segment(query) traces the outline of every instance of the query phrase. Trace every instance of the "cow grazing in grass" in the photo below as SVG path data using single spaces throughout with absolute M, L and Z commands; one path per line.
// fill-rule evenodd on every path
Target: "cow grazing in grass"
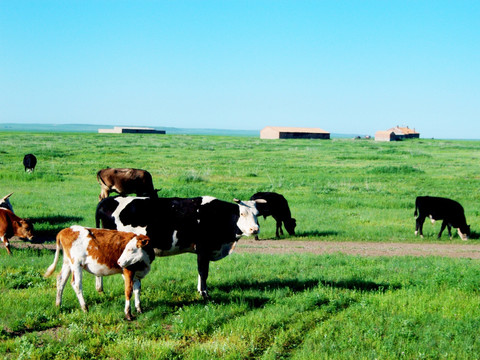
M 56 306 L 61 306 L 62 296 L 65 285 L 72 272 L 72 285 L 83 311 L 88 311 L 83 295 L 82 286 L 82 268 L 91 273 L 98 276 L 104 276 L 116 274 L 122 274 L 125 282 L 125 316 L 127 320 L 132 320 L 130 301 L 133 290 L 135 297 L 135 307 L 138 313 L 141 313 L 140 298 L 141 280 L 150 270 L 151 263 L 154 259 L 154 254 L 148 237 L 131 233 L 110 230 L 87 228 L 76 225 L 59 231 L 56 238 L 56 251 L 53 264 L 47 270 L 44 276 L 49 277 L 54 271 L 59 259 L 60 248 L 63 248 L 64 255 L 62 268 L 57 280 Z
M 6 209 L 11 211 L 12 212 L 13 212 L 13 208 L 9 200 L 9 197 L 14 193 L 11 193 L 5 196 L 1 199 L 0 200 L 0 208 Z
M 207 287 L 207 281 L 210 261 L 220 260 L 232 252 L 237 242 L 242 235 L 248 236 L 257 234 L 259 230 L 257 219 L 256 201 L 241 201 L 237 200 L 233 203 L 223 201 L 207 196 L 192 198 L 158 198 L 124 197 L 117 196 L 104 199 L 98 204 L 96 214 L 97 228 L 101 222 L 103 227 L 125 231 L 130 231 L 140 234 L 145 234 L 150 237 L 157 256 L 169 256 L 188 252 L 197 254 L 198 282 L 198 291 L 204 298 L 208 298 Z
M 415 211 L 414 215 L 417 216 L 416 223 L 415 236 L 419 233 L 422 238 L 423 236 L 423 225 L 426 217 L 430 217 L 433 224 L 436 220 L 443 220 L 438 237 L 439 239 L 446 226 L 447 227 L 450 238 L 452 237 L 451 231 L 451 227 L 457 228 L 458 233 L 462 240 L 468 240 L 470 233 L 470 226 L 467 225 L 463 207 L 457 202 L 448 198 L 424 196 L 420 196 L 416 198 L 415 205 Z
M 154 188 L 151 174 L 146 170 L 127 168 L 106 168 L 97 172 L 97 180 L 101 187 L 101 192 L 99 196 L 99 201 L 109 196 L 111 192 L 115 192 L 121 195 L 125 195 L 134 193 L 138 196 L 142 196 L 157 197 L 157 192 Z
M 291 216 L 291 212 L 287 201 L 283 195 L 273 192 L 257 192 L 249 200 L 255 200 L 262 199 L 266 200 L 266 203 L 261 203 L 257 205 L 258 215 L 266 217 L 271 216 L 276 220 L 276 238 L 283 234 L 282 221 L 285 228 L 290 235 L 295 235 L 296 219 Z M 256 237 L 257 241 L 258 237 Z
M 21 218 L 15 215 L 12 211 L 2 208 L 0 208 L 0 237 L 2 241 L 5 245 L 7 252 L 11 255 L 10 245 L 9 241 L 13 236 L 17 236 L 21 238 L 25 238 L 31 240 L 33 237 L 33 226 L 30 220 Z
M 27 154 L 24 156 L 23 163 L 24 167 L 26 172 L 33 172 L 36 166 L 37 162 L 37 158 L 32 154 Z

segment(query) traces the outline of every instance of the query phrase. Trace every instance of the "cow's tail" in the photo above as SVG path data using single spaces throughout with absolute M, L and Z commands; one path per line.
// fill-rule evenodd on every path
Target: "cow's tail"
M 97 173 L 97 180 L 100 185 L 102 185 L 107 186 L 103 180 L 100 174 L 101 174 L 102 170 L 99 170 Z
M 415 209 L 414 216 L 417 217 L 418 213 L 417 199 L 415 202 Z
M 49 277 L 54 271 L 58 262 L 60 253 L 61 246 L 60 239 L 60 233 L 59 233 L 56 238 L 56 251 L 55 253 L 54 262 L 49 266 L 44 275 L 44 277 Z

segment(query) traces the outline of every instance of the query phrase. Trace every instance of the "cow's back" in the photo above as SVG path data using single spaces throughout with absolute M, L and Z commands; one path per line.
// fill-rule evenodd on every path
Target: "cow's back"
M 291 218 L 291 213 L 287 201 L 283 195 L 273 192 L 258 192 L 249 199 L 253 200 L 262 199 L 266 200 L 266 203 L 257 203 L 256 207 L 259 213 L 259 216 L 269 216 L 276 215 L 282 219 L 287 219 Z

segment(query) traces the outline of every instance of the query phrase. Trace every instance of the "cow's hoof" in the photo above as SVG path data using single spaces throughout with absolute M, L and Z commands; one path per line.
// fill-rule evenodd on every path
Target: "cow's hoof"
M 130 313 L 125 315 L 125 319 L 128 321 L 130 321 L 134 320 L 134 318 Z
M 208 300 L 210 298 L 207 292 L 208 291 L 200 291 L 199 293 L 201 296 L 203 300 Z

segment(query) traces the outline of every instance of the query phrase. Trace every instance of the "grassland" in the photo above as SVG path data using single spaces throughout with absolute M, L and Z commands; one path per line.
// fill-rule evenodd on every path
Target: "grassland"
M 83 315 L 71 288 L 65 290 L 63 308 L 54 308 L 55 279 L 41 276 L 53 259 L 51 252 L 44 250 L 17 249 L 11 258 L 0 248 L 0 353 L 3 358 L 72 359 L 209 359 L 213 358 L 242 359 L 248 358 L 279 359 L 449 358 L 472 359 L 480 355 L 479 262 L 468 259 L 393 257 L 366 258 L 342 255 L 274 255 L 234 254 L 212 265 L 209 283 L 212 302 L 202 302 L 196 294 L 196 263 L 193 254 L 155 260 L 152 271 L 143 282 L 142 300 L 145 312 L 130 323 L 123 320 L 123 289 L 121 277 L 106 278 L 105 295 L 95 293 L 93 277 L 86 275 L 84 292 L 91 311 Z M 11 201 L 18 216 L 33 218 L 39 237 L 50 238 L 61 228 L 74 224 L 93 226 L 99 188 L 95 178 L 96 171 L 104 167 L 135 167 L 149 169 L 162 196 L 186 196 L 211 195 L 225 200 L 250 197 L 255 191 L 276 191 L 286 195 L 298 224 L 296 239 L 312 241 L 340 241 L 460 243 L 459 237 L 435 239 L 440 226 L 425 225 L 425 239 L 414 238 L 413 203 L 417 195 L 434 195 L 451 197 L 462 203 L 473 232 L 471 243 L 478 243 L 480 224 L 478 208 L 480 141 L 423 140 L 387 143 L 359 140 L 304 141 L 264 141 L 254 138 L 203 136 L 181 136 L 20 133 L 0 133 L 0 196 L 14 191 Z M 21 162 L 24 154 L 34 152 L 40 161 L 34 174 L 25 174 Z M 262 238 L 274 238 L 275 227 L 272 219 L 260 220 Z

